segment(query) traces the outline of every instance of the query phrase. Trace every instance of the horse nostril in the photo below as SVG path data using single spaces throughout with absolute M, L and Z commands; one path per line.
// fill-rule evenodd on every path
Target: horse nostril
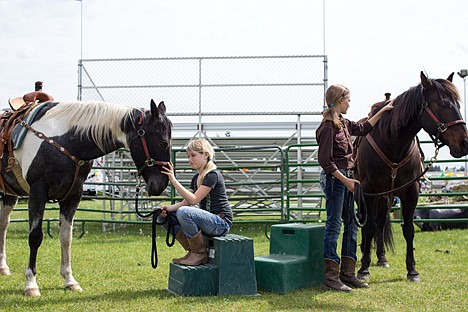
M 462 150 L 466 152 L 468 151 L 468 138 L 466 138 L 462 141 L 461 146 Z

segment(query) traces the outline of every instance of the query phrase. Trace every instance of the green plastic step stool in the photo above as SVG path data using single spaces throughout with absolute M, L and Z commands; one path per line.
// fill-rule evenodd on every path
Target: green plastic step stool
M 262 290 L 281 293 L 285 293 L 294 290 L 311 287 L 322 284 L 324 276 L 323 259 L 323 239 L 325 226 L 313 224 L 302 224 L 295 223 L 291 224 L 280 224 L 271 226 L 270 243 L 270 255 L 259 257 L 255 257 L 256 275 L 258 288 Z
M 253 239 L 242 236 L 232 234 L 228 234 L 223 237 L 217 237 L 207 238 L 207 242 L 209 254 L 209 263 L 218 266 L 218 295 L 257 295 L 257 286 L 255 270 L 254 254 Z
M 170 268 L 168 286 L 168 291 L 174 294 L 185 296 L 235 295 L 257 295 L 257 283 L 256 278 L 253 245 L 253 240 L 249 238 L 232 234 L 228 234 L 223 237 L 205 237 L 205 244 L 208 249 L 209 257 L 208 264 L 197 266 L 185 266 L 171 263 Z
M 202 296 L 217 295 L 217 266 L 210 264 L 195 266 L 186 266 L 170 263 L 170 268 L 168 286 L 168 291 L 174 294 L 184 296 Z

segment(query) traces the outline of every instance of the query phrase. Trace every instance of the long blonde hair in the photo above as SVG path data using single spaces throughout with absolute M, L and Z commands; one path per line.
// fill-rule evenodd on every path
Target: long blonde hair
M 334 126 L 338 129 L 341 129 L 342 125 L 340 120 L 339 115 L 334 106 L 339 103 L 345 97 L 350 95 L 350 90 L 346 87 L 342 85 L 337 84 L 335 85 L 331 85 L 327 90 L 325 96 L 326 103 L 328 108 L 323 111 L 322 114 L 325 120 L 329 120 L 333 122 Z
M 213 161 L 215 153 L 213 148 L 209 142 L 205 139 L 195 139 L 190 141 L 186 148 L 187 154 L 190 152 L 196 152 L 202 154 L 208 153 L 208 159 L 206 164 L 201 171 L 197 180 L 197 187 L 200 187 L 206 174 L 211 171 L 217 169 L 217 167 Z

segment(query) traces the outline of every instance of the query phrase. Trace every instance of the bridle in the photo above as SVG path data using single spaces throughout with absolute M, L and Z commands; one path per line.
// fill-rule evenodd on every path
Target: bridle
M 440 148 L 445 145 L 445 144 L 440 141 L 440 137 L 442 133 L 443 133 L 449 128 L 453 126 L 461 124 L 466 125 L 466 122 L 462 119 L 455 120 L 450 122 L 441 122 L 430 108 L 428 103 L 425 99 L 422 93 L 423 101 L 419 115 L 422 117 L 424 113 L 428 115 L 430 119 L 434 121 L 437 127 L 436 133 L 434 134 L 428 133 L 435 146 Z M 442 98 L 438 89 L 437 88 L 438 97 L 442 102 Z M 423 93 L 423 90 L 420 92 Z
M 137 124 L 137 125 L 141 128 L 137 129 L 137 134 L 141 141 L 145 155 L 146 159 L 142 167 L 138 169 L 138 176 L 141 176 L 144 170 L 149 167 L 153 167 L 155 165 L 164 166 L 168 164 L 168 162 L 167 161 L 163 161 L 155 160 L 150 155 L 145 136 L 146 133 L 142 126 L 144 120 L 144 116 L 142 113 L 139 117 Z

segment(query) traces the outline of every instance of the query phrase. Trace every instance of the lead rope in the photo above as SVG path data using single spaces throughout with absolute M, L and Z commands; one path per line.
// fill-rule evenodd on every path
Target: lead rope
M 135 199 L 135 208 L 137 216 L 143 219 L 146 219 L 152 217 L 152 243 L 151 260 L 152 268 L 156 269 L 158 265 L 158 260 L 156 240 L 157 236 L 156 225 L 162 225 L 168 223 L 167 233 L 166 238 L 166 245 L 171 248 L 175 242 L 175 238 L 174 227 L 179 224 L 177 218 L 173 216 L 168 212 L 166 219 L 162 222 L 157 221 L 158 217 L 161 212 L 160 208 L 156 208 L 151 212 L 147 214 L 143 214 L 139 211 L 138 206 L 138 198 L 140 190 L 141 182 L 140 176 L 137 176 L 136 192 Z M 172 233 L 172 240 L 170 240 L 170 236 Z

